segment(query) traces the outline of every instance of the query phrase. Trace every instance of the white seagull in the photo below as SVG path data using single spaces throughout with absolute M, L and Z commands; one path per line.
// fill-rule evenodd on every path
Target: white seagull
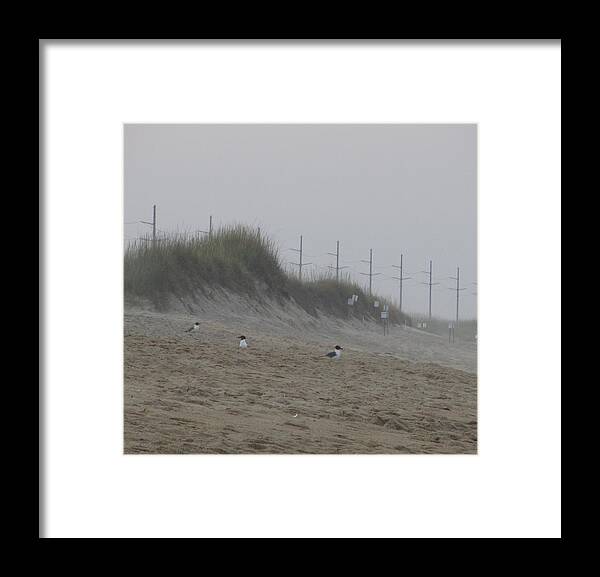
M 324 356 L 334 359 L 338 360 L 341 356 L 341 350 L 343 350 L 343 348 L 338 345 L 336 345 L 333 351 L 329 352 Z
M 239 348 L 243 349 L 248 348 L 248 344 L 246 340 L 246 337 L 242 335 L 243 336 L 237 337 L 240 339 Z
M 193 326 L 186 330 L 186 332 L 199 331 L 200 327 L 200 323 L 199 322 L 195 322 Z

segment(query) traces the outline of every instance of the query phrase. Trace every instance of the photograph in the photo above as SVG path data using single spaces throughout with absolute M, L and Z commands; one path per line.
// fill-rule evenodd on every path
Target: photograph
M 477 301 L 477 251 L 478 127 L 477 123 L 200 124 L 124 123 L 123 274 L 123 453 L 128 455 L 147 454 L 478 455 Z
M 43 38 L 39 40 L 40 287 L 39 536 L 49 538 L 561 538 L 562 436 L 561 383 L 561 37 L 535 38 L 351 39 Z

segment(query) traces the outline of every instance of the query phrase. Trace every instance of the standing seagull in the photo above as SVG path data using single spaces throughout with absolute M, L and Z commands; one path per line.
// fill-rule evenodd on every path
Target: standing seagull
M 246 337 L 242 335 L 243 336 L 237 337 L 240 339 L 239 348 L 242 349 L 248 348 L 248 344 L 246 340 Z
M 336 345 L 333 351 L 329 352 L 324 356 L 334 359 L 338 360 L 341 356 L 341 350 L 343 350 L 343 348 L 338 345 Z
M 186 330 L 186 332 L 199 331 L 200 327 L 200 323 L 199 322 L 195 322 L 193 326 Z

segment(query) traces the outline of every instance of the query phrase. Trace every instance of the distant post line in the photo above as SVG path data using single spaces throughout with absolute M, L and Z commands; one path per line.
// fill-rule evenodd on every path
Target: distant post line
M 154 246 L 156 239 L 156 205 L 153 205 L 153 217 L 152 222 L 144 221 L 138 221 L 144 224 L 151 225 L 152 227 L 152 242 Z
M 457 275 L 456 282 L 457 280 L 456 297 L 456 325 L 458 325 L 459 319 L 459 306 L 460 276 L 460 270 L 458 266 L 457 268 Z
M 156 240 L 156 205 L 153 205 L 153 242 L 157 241 Z
M 432 286 L 440 283 L 433 283 L 432 278 L 432 260 L 430 260 L 429 265 L 429 271 L 421 271 L 421 272 L 429 275 L 429 282 L 420 284 L 425 284 L 429 286 L 429 311 L 428 315 L 429 321 L 431 321 L 432 315 Z
M 394 269 L 395 268 L 399 268 L 400 272 L 400 277 L 391 277 L 398 280 L 399 280 L 399 312 L 402 313 L 403 295 L 403 280 L 408 280 L 412 277 L 404 277 L 403 272 L 403 254 L 401 254 L 400 262 L 400 266 L 392 265 Z
M 332 256 L 336 256 L 336 264 L 335 268 L 336 272 L 336 283 L 339 284 L 339 271 L 344 268 L 348 268 L 345 266 L 340 267 L 339 263 L 340 249 L 340 240 L 336 241 L 336 253 L 326 253 Z M 334 267 L 329 266 L 330 269 Z
M 372 293 L 372 249 L 370 249 L 369 269 L 369 295 L 373 294 Z
M 300 240 L 299 261 L 299 278 L 301 281 L 302 275 L 302 271 L 303 261 L 302 263 L 303 255 L 303 238 L 301 234 L 300 236 Z
M 432 262 L 430 259 L 429 280 L 429 321 L 431 320 L 432 314 Z
M 368 274 L 369 278 L 369 296 L 372 296 L 372 277 L 381 274 L 379 273 L 373 273 L 372 271 L 373 257 L 373 249 L 370 249 L 370 256 L 369 261 L 363 260 L 361 262 L 369 263 L 369 273 L 359 273 L 367 276 Z
M 299 253 L 299 263 L 289 263 L 292 264 L 297 265 L 299 268 L 299 272 L 298 274 L 299 280 L 302 280 L 302 270 L 303 266 L 307 266 L 313 263 L 304 263 L 303 260 L 303 237 L 304 236 L 300 235 L 300 245 L 299 249 L 289 249 Z
M 456 290 L 456 326 L 458 326 L 459 320 L 459 297 L 460 291 L 465 290 L 467 290 L 465 288 L 461 288 L 460 285 L 460 269 L 461 268 L 457 267 L 457 276 L 455 277 L 448 277 L 455 280 L 456 280 L 456 288 L 450 290 Z
M 402 312 L 402 308 L 403 286 L 403 254 L 401 254 L 400 269 L 400 277 L 399 304 L 399 311 Z

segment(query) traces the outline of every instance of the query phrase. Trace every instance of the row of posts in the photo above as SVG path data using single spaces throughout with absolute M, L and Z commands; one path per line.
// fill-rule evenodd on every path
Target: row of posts
M 403 300 L 403 282 L 412 278 L 408 276 L 404 276 L 404 262 L 403 253 L 400 256 L 400 266 L 392 265 L 393 268 L 399 269 L 399 276 L 391 277 L 399 281 L 399 311 L 402 312 Z M 433 263 L 430 259 L 428 270 L 420 271 L 428 276 L 428 281 L 420 284 L 428 285 L 429 299 L 428 314 L 430 321 L 432 317 L 432 292 L 433 286 L 441 284 L 438 282 L 433 282 Z M 382 273 L 373 273 L 373 249 L 369 249 L 369 260 L 360 260 L 369 265 L 369 273 L 360 272 L 360 274 L 369 277 L 368 292 L 370 297 L 372 294 L 372 283 L 373 277 Z M 303 237 L 301 234 L 299 248 L 289 249 L 299 254 L 299 262 L 295 263 L 289 263 L 298 266 L 298 279 L 302 279 L 302 268 L 311 264 L 303 261 Z M 457 266 L 457 272 L 456 277 L 448 277 L 456 281 L 456 288 L 451 290 L 456 290 L 456 323 L 458 323 L 459 317 L 459 296 L 460 292 L 467 289 L 460 287 L 460 270 Z M 339 265 L 340 253 L 340 243 L 338 239 L 336 242 L 336 252 L 328 254 L 336 257 L 336 267 L 330 266 L 329 268 L 336 271 L 336 282 L 339 282 L 339 277 L 340 271 L 348 267 Z
M 399 311 L 402 312 L 403 281 L 412 278 L 403 276 L 403 256 L 401 253 L 400 266 L 392 265 L 399 270 L 399 277 L 392 277 L 400 281 L 399 304 Z M 369 273 L 360 273 L 369 277 L 369 295 L 372 295 L 372 277 L 381 273 L 373 273 L 372 269 L 373 265 L 373 250 L 370 248 L 370 257 L 368 261 L 365 260 L 361 261 L 369 264 Z M 429 275 L 429 279 L 427 283 L 422 284 L 429 284 L 429 318 L 431 319 L 432 286 L 440 283 L 433 283 L 432 266 L 432 261 L 429 262 L 429 271 L 421 271 Z M 459 313 L 459 293 L 465 288 L 460 288 L 460 269 L 457 267 L 457 276 L 451 278 L 456 281 L 456 323 L 458 323 Z M 300 245 L 299 249 L 291 249 L 299 253 L 299 263 L 293 263 L 299 265 L 299 278 L 302 279 L 302 267 L 313 263 L 303 262 L 303 237 L 300 235 Z M 381 318 L 384 329 L 384 336 L 389 333 L 389 306 L 385 304 L 381 314 Z M 339 282 L 339 271 L 348 267 L 339 265 L 340 247 L 339 240 L 336 243 L 336 253 L 327 253 L 336 256 L 336 266 L 331 268 L 335 268 L 336 272 L 336 281 Z M 153 205 L 153 217 L 152 222 L 139 221 L 152 226 L 152 241 L 156 241 L 157 222 L 156 213 L 156 205 Z M 455 323 L 449 323 L 449 342 L 454 342 L 455 338 Z M 348 300 L 348 317 L 350 318 L 351 305 L 352 307 L 358 299 L 358 295 L 352 295 Z M 212 236 L 213 226 L 212 215 L 209 216 L 209 231 L 200 231 Z M 374 301 L 374 307 L 379 309 L 379 301 Z M 259 226 L 258 231 L 259 237 L 261 232 Z

